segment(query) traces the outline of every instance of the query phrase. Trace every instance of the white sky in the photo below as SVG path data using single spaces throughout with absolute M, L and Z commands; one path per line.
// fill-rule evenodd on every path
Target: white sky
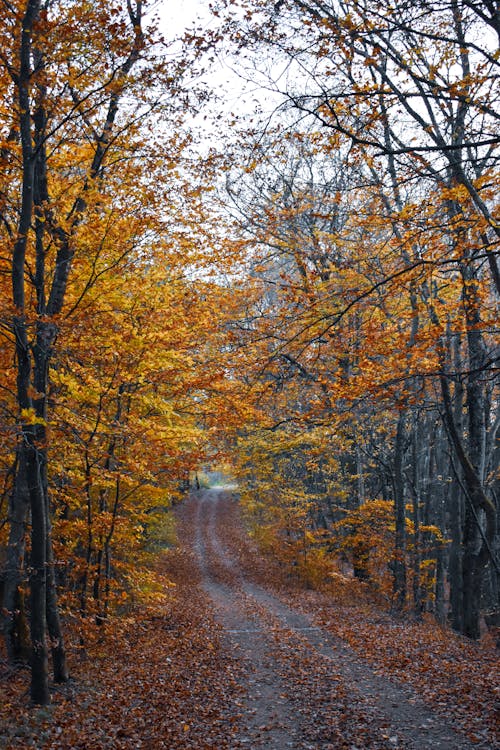
M 214 60 L 205 60 L 205 72 L 202 77 L 218 98 L 204 110 L 198 123 L 198 118 L 194 118 L 193 125 L 200 124 L 203 131 L 212 133 L 212 137 L 216 137 L 220 134 L 219 129 L 222 125 L 217 116 L 221 114 L 226 115 L 231 120 L 233 114 L 251 118 L 259 104 L 264 98 L 264 91 L 253 82 L 246 82 L 231 69 L 231 61 L 224 57 L 223 49 L 219 49 Z M 160 19 L 160 29 L 167 40 L 178 38 L 188 29 L 206 30 L 219 24 L 219 20 L 213 17 L 209 9 L 210 0 L 157 0 L 154 8 Z M 211 127 L 203 115 L 213 118 Z
M 162 21 L 162 30 L 166 38 L 172 38 L 183 33 L 183 31 L 192 26 L 199 18 L 202 25 L 206 25 L 210 19 L 210 13 L 208 9 L 209 0 L 161 0 L 156 7 Z

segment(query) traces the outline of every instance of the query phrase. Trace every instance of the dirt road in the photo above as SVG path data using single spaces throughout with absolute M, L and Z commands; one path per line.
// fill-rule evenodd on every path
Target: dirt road
M 229 492 L 213 489 L 195 493 L 183 508 L 184 534 L 191 536 L 202 587 L 210 599 L 216 619 L 221 627 L 223 645 L 242 662 L 243 690 L 233 746 L 282 750 L 288 748 L 317 750 L 380 748 L 402 748 L 456 750 L 489 746 L 473 744 L 431 711 L 410 688 L 403 687 L 379 675 L 343 642 L 316 626 L 308 615 L 287 605 L 268 587 L 252 580 L 251 561 L 241 562 L 241 550 L 233 529 L 228 528 L 234 503 Z

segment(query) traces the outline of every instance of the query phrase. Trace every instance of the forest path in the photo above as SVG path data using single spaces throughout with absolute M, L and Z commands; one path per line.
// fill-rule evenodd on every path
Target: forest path
M 248 571 L 252 563 L 241 559 L 247 548 L 240 529 L 234 527 L 234 503 L 230 493 L 217 489 L 195 492 L 181 510 L 182 534 L 194 544 L 195 558 L 202 587 L 210 599 L 215 617 L 222 628 L 222 643 L 232 658 L 237 657 L 242 667 L 245 693 L 242 699 L 237 731 L 233 739 L 233 747 L 264 748 L 283 750 L 287 748 L 329 750 L 340 748 L 400 748 L 462 750 L 473 747 L 466 738 L 430 711 L 413 691 L 377 674 L 348 645 L 315 625 L 307 615 L 283 603 L 273 591 L 253 581 Z
M 26 670 L 11 670 L 0 650 L 0 750 L 332 750 L 449 749 L 500 750 L 496 699 L 500 682 L 497 655 L 490 646 L 468 642 L 431 622 L 413 623 L 396 619 L 355 594 L 357 590 L 352 581 L 322 591 L 308 590 L 290 576 L 290 568 L 262 555 L 244 529 L 238 505 L 227 490 L 197 491 L 176 507 L 178 541 L 157 556 L 158 598 L 146 607 L 139 602 L 121 618 L 112 618 L 104 630 L 89 622 L 66 623 L 72 679 L 64 686 L 52 686 L 52 705 L 33 710 L 26 699 Z

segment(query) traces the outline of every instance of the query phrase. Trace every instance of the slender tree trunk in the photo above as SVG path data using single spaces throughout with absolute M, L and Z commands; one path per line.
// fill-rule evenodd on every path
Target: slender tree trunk
M 93 531 L 92 526 L 93 520 L 92 503 L 91 486 L 92 482 L 90 461 L 89 456 L 89 445 L 87 444 L 85 448 L 85 481 L 86 511 L 87 537 L 85 560 L 85 567 L 80 580 L 80 611 L 83 616 L 87 607 L 87 589 L 93 550 Z
M 46 608 L 47 624 L 51 648 L 54 681 L 57 683 L 64 683 L 69 679 L 69 675 L 66 662 L 66 655 L 57 601 L 57 592 L 55 576 L 54 558 L 52 544 L 52 531 L 49 511 L 47 509 L 47 529 L 46 533 L 47 549 L 47 577 L 46 600 Z
M 360 448 L 357 440 L 355 444 L 356 458 L 356 478 L 357 486 L 358 504 L 359 506 L 363 505 L 366 499 L 365 483 L 364 478 L 364 470 L 362 458 Z
M 434 522 L 440 531 L 443 541 L 446 537 L 446 520 L 447 497 L 449 482 L 442 482 L 448 475 L 447 454 L 445 448 L 445 436 L 442 424 L 438 423 L 435 427 L 434 439 L 436 464 L 436 475 L 443 478 L 436 489 L 434 506 L 435 510 Z M 446 621 L 445 600 L 445 580 L 447 560 L 447 548 L 442 540 L 435 540 L 436 574 L 434 612 L 437 622 L 444 625 Z
M 395 444 L 394 463 L 394 482 L 395 532 L 395 539 L 393 569 L 393 604 L 398 611 L 403 609 L 406 601 L 407 587 L 406 562 L 406 523 L 405 500 L 403 468 L 405 429 L 405 414 L 401 413 L 398 419 Z
M 101 582 L 102 562 L 104 553 L 102 548 L 100 547 L 97 553 L 96 558 L 96 568 L 94 580 L 93 585 L 93 595 L 94 601 L 98 604 L 100 610 L 100 601 L 101 597 L 100 588 Z
M 450 590 L 450 620 L 452 628 L 459 633 L 464 633 L 463 612 L 463 585 L 462 562 L 463 497 L 460 486 L 456 477 L 453 477 L 448 498 L 451 541 L 449 556 L 448 575 Z
M 452 628 L 459 633 L 464 633 L 463 610 L 463 581 L 462 566 L 463 548 L 462 544 L 464 509 L 464 498 L 457 473 L 460 467 L 455 467 L 452 456 L 450 456 L 448 470 L 451 480 L 448 495 L 448 508 L 451 543 L 449 553 L 449 559 L 448 576 L 450 588 L 450 620 Z M 459 379 L 454 388 L 452 417 L 459 439 L 463 441 L 463 412 L 464 390 L 462 384 Z M 448 348 L 453 350 L 453 366 L 456 371 L 461 370 L 461 337 L 456 333 L 452 342 L 448 342 Z
M 413 550 L 412 561 L 413 573 L 412 578 L 413 608 L 416 618 L 421 618 L 423 608 L 421 578 L 421 557 L 422 551 L 421 528 L 421 503 L 426 494 L 423 482 L 427 482 L 428 474 L 427 470 L 428 454 L 422 459 L 418 449 L 422 442 L 422 435 L 424 431 L 416 415 L 413 421 L 412 440 L 411 448 L 412 452 L 411 470 L 412 476 L 410 484 L 412 503 L 413 529 Z
M 442 544 L 437 551 L 436 566 L 435 606 L 435 616 L 438 623 L 444 625 L 446 621 L 445 604 L 445 583 L 446 563 L 444 550 Z

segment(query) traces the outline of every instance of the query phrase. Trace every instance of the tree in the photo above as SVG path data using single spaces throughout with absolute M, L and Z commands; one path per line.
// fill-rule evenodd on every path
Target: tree
M 5 7 L 2 34 L 5 42 L 1 56 L 2 77 L 7 82 L 2 115 L 4 135 L 3 156 L 11 180 L 3 195 L 3 229 L 5 253 L 4 268 L 11 270 L 12 290 L 9 344 L 15 348 L 18 433 L 16 475 L 10 546 L 21 557 L 20 539 L 15 539 L 15 527 L 24 517 L 27 495 L 31 514 L 30 572 L 31 697 L 35 703 L 48 703 L 46 632 L 50 635 L 56 681 L 67 679 L 63 639 L 58 616 L 51 536 L 51 518 L 48 485 L 48 453 L 51 437 L 50 369 L 56 345 L 61 346 L 62 316 L 73 311 L 65 308 L 72 279 L 78 278 L 82 257 L 89 251 L 94 263 L 74 308 L 101 274 L 112 270 L 103 260 L 107 240 L 106 217 L 123 206 L 130 179 L 136 179 L 141 146 L 139 125 L 153 110 L 164 106 L 167 76 L 162 58 L 153 58 L 155 30 L 151 25 L 144 31 L 142 1 L 128 2 L 124 13 L 119 5 L 99 2 L 90 9 L 75 3 L 44 3 L 30 0 Z M 136 224 L 121 247 L 122 253 L 140 253 L 146 230 L 147 211 L 135 214 Z M 14 612 L 12 597 L 18 586 L 14 573 L 9 582 L 5 609 Z M 176 81 L 176 71 L 170 70 L 171 81 Z M 123 107 L 125 93 L 129 103 Z M 15 105 L 8 109 L 9 98 Z
M 370 394 L 385 409 L 391 398 L 399 410 L 391 473 L 397 515 L 395 585 L 403 603 L 406 598 L 403 568 L 406 504 L 412 496 L 415 534 L 419 538 L 419 487 L 425 488 L 423 477 L 414 477 L 409 449 L 429 407 L 441 413 L 452 457 L 442 476 L 457 475 L 455 494 L 434 487 L 436 509 L 446 494 L 452 515 L 459 519 L 457 545 L 464 543 L 465 555 L 458 560 L 459 577 L 451 576 L 452 590 L 463 589 L 461 613 L 453 616 L 456 627 L 473 638 L 479 634 L 479 592 L 486 562 L 496 565 L 493 553 L 496 511 L 491 489 L 496 470 L 492 449 L 497 429 L 494 362 L 497 356 L 493 337 L 495 296 L 498 292 L 497 235 L 493 189 L 498 179 L 497 92 L 493 83 L 498 64 L 495 41 L 483 28 L 496 22 L 490 8 L 465 3 L 372 5 L 361 3 L 282 2 L 277 4 L 249 3 L 243 21 L 230 18 L 226 26 L 243 58 L 242 74 L 262 82 L 282 99 L 274 116 L 286 111 L 284 130 L 290 140 L 300 121 L 299 137 L 310 141 L 314 164 L 345 153 L 356 166 L 356 178 L 340 194 L 323 199 L 322 209 L 311 210 L 315 231 L 339 214 L 338 207 L 345 202 L 347 219 L 332 232 L 322 234 L 321 266 L 312 271 L 309 243 L 304 241 L 304 205 L 317 206 L 312 185 L 300 191 L 302 207 L 290 201 L 288 213 L 282 209 L 284 194 L 298 197 L 296 172 L 289 172 L 265 210 L 252 208 L 251 232 L 275 257 L 294 256 L 276 282 L 264 264 L 268 281 L 286 302 L 273 330 L 266 324 L 268 370 L 272 373 L 283 356 L 296 363 L 296 371 L 322 383 L 335 415 L 340 404 L 348 414 Z M 274 53 L 274 66 L 258 68 L 247 40 Z M 354 338 L 340 341 L 346 325 L 354 327 Z M 452 357 L 453 341 L 458 342 L 459 358 Z M 304 136 L 304 120 L 315 137 Z M 295 226 L 295 234 L 286 235 L 286 226 Z M 317 410 L 308 419 L 318 420 Z

